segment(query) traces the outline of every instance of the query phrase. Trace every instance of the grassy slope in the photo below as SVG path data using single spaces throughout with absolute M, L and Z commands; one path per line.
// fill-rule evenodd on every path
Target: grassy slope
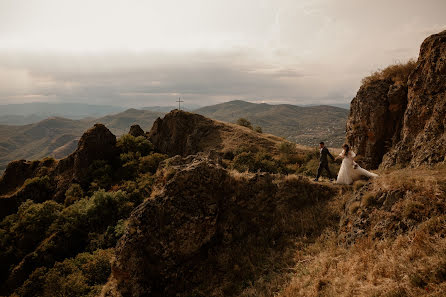
M 247 287 L 241 296 L 278 296 L 282 297 L 341 296 L 444 296 L 446 288 L 446 217 L 443 213 L 446 208 L 446 168 L 444 164 L 433 168 L 405 169 L 381 171 L 379 178 L 368 183 L 356 182 L 353 187 L 340 187 L 339 195 L 324 206 L 332 215 L 336 214 L 341 219 L 326 226 L 326 220 L 309 215 L 302 217 L 303 225 L 320 223 L 324 230 L 320 236 L 296 237 L 294 251 L 288 251 L 293 259 L 293 265 L 283 266 L 281 272 L 273 274 L 267 281 L 263 279 Z M 359 218 L 367 222 L 362 228 L 363 234 L 357 237 L 354 243 L 346 243 L 345 237 Z M 384 195 L 390 196 L 395 193 L 402 193 L 390 208 L 383 207 L 378 201 Z M 402 229 L 401 222 L 405 223 Z
M 315 106 L 303 107 L 292 105 L 283 104 L 279 105 L 259 104 L 251 103 L 243 101 L 232 101 L 198 109 L 194 112 L 207 116 L 211 118 L 228 122 L 235 122 L 240 118 L 246 118 L 254 124 L 262 127 L 263 131 L 269 133 L 283 137 L 303 145 L 313 146 L 324 140 L 330 146 L 340 146 L 344 140 L 345 124 L 349 111 L 345 109 L 329 106 Z

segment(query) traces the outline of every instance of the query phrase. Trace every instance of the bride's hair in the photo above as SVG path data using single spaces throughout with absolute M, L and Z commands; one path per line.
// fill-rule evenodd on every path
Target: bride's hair
M 347 156 L 349 151 L 349 149 L 350 149 L 348 144 L 344 144 L 343 147 L 344 151 L 344 155 Z

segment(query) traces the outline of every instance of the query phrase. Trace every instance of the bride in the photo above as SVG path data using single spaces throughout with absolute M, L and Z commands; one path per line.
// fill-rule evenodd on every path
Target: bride
M 356 180 L 360 179 L 361 176 L 372 177 L 377 177 L 378 175 L 374 173 L 368 171 L 360 167 L 354 160 L 354 158 L 356 155 L 352 150 L 351 152 L 349 145 L 345 144 L 343 146 L 343 151 L 335 159 L 343 158 L 343 159 L 338 175 L 336 183 L 341 184 L 347 184 L 347 185 L 351 184 Z

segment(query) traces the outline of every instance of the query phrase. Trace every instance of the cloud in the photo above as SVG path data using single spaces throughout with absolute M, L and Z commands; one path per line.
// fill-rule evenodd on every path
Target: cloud
M 245 0 L 210 1 L 206 0 L 172 1 L 103 0 L 55 1 L 48 0 L 30 1 L 17 0 L 7 4 L 0 1 L 0 103 L 35 101 L 68 101 L 137 106 L 169 104 L 180 95 L 190 102 L 203 105 L 234 99 L 240 99 L 301 104 L 347 102 L 354 96 L 363 77 L 394 62 L 401 62 L 417 56 L 421 42 L 430 34 L 446 29 L 444 18 L 445 0 L 408 1 L 404 0 L 387 1 L 327 0 Z
M 204 105 L 229 100 L 238 99 L 266 101 L 280 101 L 292 103 L 310 104 L 316 94 L 307 80 L 315 81 L 314 73 L 305 74 L 301 69 L 283 68 L 259 62 L 239 51 L 228 53 L 194 53 L 175 55 L 148 53 L 134 56 L 130 53 L 96 56 L 71 56 L 19 54 L 0 54 L 0 69 L 1 85 L 6 86 L 17 80 L 17 76 L 7 75 L 15 72 L 20 74 L 24 83 L 16 88 L 2 88 L 0 96 L 3 103 L 36 100 L 68 101 L 135 106 L 144 106 L 156 104 L 168 104 L 175 101 L 179 95 L 191 103 Z M 327 94 L 328 90 L 321 93 Z

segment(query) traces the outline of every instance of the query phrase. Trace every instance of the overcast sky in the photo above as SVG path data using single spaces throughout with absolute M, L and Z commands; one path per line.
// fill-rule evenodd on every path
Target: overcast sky
M 310 104 L 319 103 L 349 103 L 359 87 L 361 78 L 386 65 L 418 57 L 420 43 L 429 35 L 446 29 L 446 0 L 440 0 L 190 0 L 127 0 L 123 1 L 111 0 L 0 0 L 0 104 L 42 101 L 51 102 L 79 102 L 128 106 L 173 105 L 179 95 L 188 103 L 207 105 L 235 99 L 272 103 Z

